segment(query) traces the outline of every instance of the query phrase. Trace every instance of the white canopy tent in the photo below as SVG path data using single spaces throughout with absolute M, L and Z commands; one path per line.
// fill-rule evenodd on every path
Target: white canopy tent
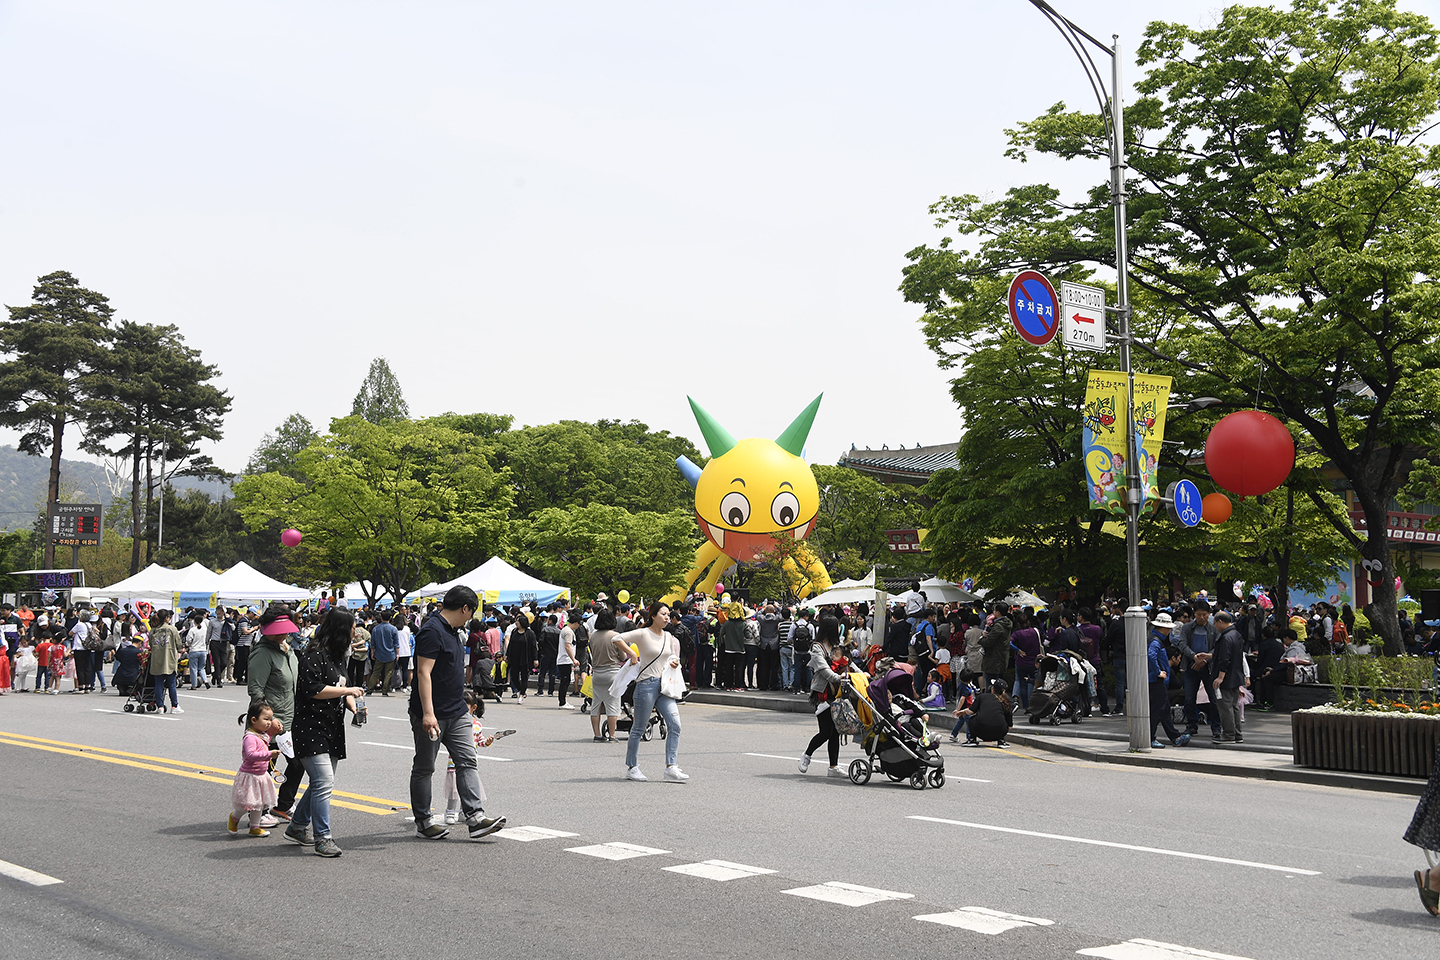
M 286 584 L 260 572 L 241 560 L 218 577 L 219 586 L 218 599 L 220 604 L 228 606 L 250 604 L 261 604 L 272 601 L 297 601 L 308 600 L 311 594 L 309 590 Z
M 172 609 L 176 607 L 212 605 L 214 596 L 220 592 L 220 576 L 196 561 L 183 569 L 173 570 L 153 564 L 135 575 L 111 586 L 94 590 L 91 598 L 105 598 L 123 606 L 145 603 L 155 608 Z
M 545 604 L 561 599 L 569 599 L 569 588 L 548 583 L 524 573 L 498 557 L 493 557 L 477 568 L 461 576 L 440 584 L 431 584 L 416 591 L 407 598 L 412 600 L 424 597 L 441 597 L 453 586 L 464 585 L 474 589 L 484 604 L 510 605 L 531 602 Z
M 834 583 L 829 590 L 801 601 L 802 606 L 818 607 L 831 604 L 853 604 L 863 602 L 874 604 L 880 602 L 876 596 L 884 597 L 883 584 L 877 589 L 877 571 L 873 568 L 865 578 L 857 579 L 847 579 Z
M 964 603 L 977 601 L 981 599 L 978 595 L 965 590 L 956 584 L 937 577 L 923 581 L 920 586 L 920 590 L 931 603 L 940 602 L 959 602 Z

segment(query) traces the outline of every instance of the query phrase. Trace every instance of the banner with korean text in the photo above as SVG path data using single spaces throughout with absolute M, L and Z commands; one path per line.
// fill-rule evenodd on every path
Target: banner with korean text
M 1126 463 L 1125 430 L 1129 428 L 1126 374 L 1116 371 L 1090 370 L 1083 412 L 1083 449 L 1090 506 L 1122 517 L 1125 513 Z M 1139 463 L 1143 496 L 1141 512 L 1154 512 L 1159 496 L 1157 469 L 1172 378 L 1145 374 L 1135 374 L 1135 445 L 1142 453 Z

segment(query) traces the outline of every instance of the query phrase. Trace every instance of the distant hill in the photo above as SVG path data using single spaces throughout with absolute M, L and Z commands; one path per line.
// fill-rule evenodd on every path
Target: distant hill
M 34 523 L 44 503 L 49 470 L 49 458 L 26 455 L 8 444 L 0 447 L 0 530 L 9 531 L 27 528 Z M 62 458 L 61 477 L 62 498 L 73 498 L 73 502 L 100 502 L 108 507 L 112 499 L 112 493 L 104 467 L 97 463 Z M 229 484 L 218 482 L 202 482 L 189 478 L 177 478 L 172 484 L 179 492 L 199 488 L 214 500 L 229 491 Z M 128 496 L 128 483 L 120 496 Z

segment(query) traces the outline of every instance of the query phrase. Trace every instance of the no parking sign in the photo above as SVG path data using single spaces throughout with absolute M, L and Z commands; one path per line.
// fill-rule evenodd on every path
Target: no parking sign
M 1007 302 L 1007 308 L 1013 325 L 1020 336 L 1032 345 L 1044 346 L 1053 340 L 1058 330 L 1061 312 L 1059 299 L 1053 286 L 1043 274 L 1033 270 L 1026 270 L 1018 274 L 1010 284 Z

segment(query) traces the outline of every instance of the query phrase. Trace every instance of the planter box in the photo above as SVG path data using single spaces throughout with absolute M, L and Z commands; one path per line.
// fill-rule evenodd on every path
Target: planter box
M 1440 720 L 1380 714 L 1342 714 L 1297 712 L 1291 714 L 1294 763 L 1300 766 L 1426 779 L 1430 776 L 1440 735 Z

